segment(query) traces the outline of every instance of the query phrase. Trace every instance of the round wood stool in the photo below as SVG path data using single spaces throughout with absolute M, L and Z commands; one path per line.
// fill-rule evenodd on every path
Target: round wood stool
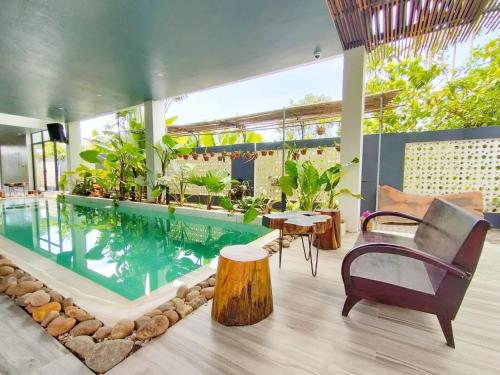
M 267 251 L 260 248 L 243 245 L 235 245 L 223 248 L 220 252 L 216 277 L 216 285 L 212 308 L 212 318 L 222 324 L 228 326 L 237 326 L 254 324 L 266 318 L 273 310 L 273 305 L 270 272 Z

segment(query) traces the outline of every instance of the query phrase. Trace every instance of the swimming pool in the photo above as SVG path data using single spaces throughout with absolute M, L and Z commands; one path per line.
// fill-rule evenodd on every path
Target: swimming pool
M 135 207 L 118 207 L 97 205 L 61 204 L 52 199 L 41 199 L 13 200 L 0 202 L 0 234 L 38 254 L 55 262 L 130 300 L 139 298 L 201 267 L 215 262 L 222 247 L 234 244 L 246 244 L 270 232 L 263 227 L 177 213 L 157 212 Z

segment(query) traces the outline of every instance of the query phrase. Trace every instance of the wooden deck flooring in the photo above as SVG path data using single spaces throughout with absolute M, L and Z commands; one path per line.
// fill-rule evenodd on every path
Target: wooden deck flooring
M 481 261 L 454 325 L 456 350 L 447 347 L 436 318 L 430 315 L 373 303 L 361 302 L 351 311 L 349 319 L 341 316 L 344 294 L 340 273 L 341 261 L 355 239 L 354 235 L 346 236 L 341 251 L 321 252 L 317 279 L 311 276 L 309 266 L 303 259 L 297 240 L 291 249 L 285 249 L 282 270 L 278 269 L 277 256 L 271 257 L 271 267 L 274 301 L 274 312 L 269 318 L 253 326 L 227 328 L 210 319 L 210 303 L 204 307 L 110 371 L 111 375 L 128 374 L 287 374 L 499 374 L 500 362 L 500 242 L 497 232 L 489 236 Z
M 282 270 L 278 269 L 277 256 L 271 257 L 271 267 L 274 301 L 274 311 L 269 318 L 253 326 L 227 328 L 210 319 L 211 302 L 201 308 L 110 371 L 109 375 L 200 374 L 428 374 L 498 374 L 500 364 L 500 231 L 490 233 L 477 272 L 454 323 L 456 350 L 447 347 L 436 318 L 430 315 L 373 303 L 360 302 L 352 311 L 349 318 L 343 318 L 340 313 L 345 298 L 340 273 L 341 261 L 355 239 L 355 235 L 345 236 L 342 250 L 320 253 L 318 278 L 313 278 L 297 241 L 284 254 Z M 0 296 L 0 374 L 90 374 L 89 370 L 55 340 L 50 337 L 19 308 L 4 296 Z

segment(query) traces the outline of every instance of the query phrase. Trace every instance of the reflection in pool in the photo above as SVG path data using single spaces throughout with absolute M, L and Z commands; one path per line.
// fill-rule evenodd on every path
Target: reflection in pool
M 267 233 L 267 229 L 260 227 L 185 215 L 151 212 L 144 210 L 124 208 L 84 206 L 58 203 L 52 199 L 27 199 L 23 201 L 5 201 L 0 204 L 0 234 L 41 255 L 131 300 L 138 298 L 204 265 L 209 264 L 215 260 L 221 248 L 227 245 L 248 243 Z

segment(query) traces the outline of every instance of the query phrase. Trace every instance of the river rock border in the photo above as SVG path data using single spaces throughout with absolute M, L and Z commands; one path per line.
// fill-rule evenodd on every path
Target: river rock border
M 0 292 L 5 294 L 26 311 L 38 323 L 43 327 L 48 334 L 54 337 L 73 353 L 89 368 L 96 373 L 100 374 L 108 371 L 154 338 L 163 334 L 171 327 L 213 298 L 216 284 L 215 275 L 189 288 L 185 285 L 179 286 L 175 297 L 136 319 L 124 319 L 117 322 L 113 327 L 107 326 L 93 315 L 76 305 L 72 299 L 63 296 L 18 267 L 4 255 L 0 253 Z M 278 239 L 263 246 L 271 256 L 279 250 Z M 289 247 L 294 237 L 285 235 L 282 247 Z

